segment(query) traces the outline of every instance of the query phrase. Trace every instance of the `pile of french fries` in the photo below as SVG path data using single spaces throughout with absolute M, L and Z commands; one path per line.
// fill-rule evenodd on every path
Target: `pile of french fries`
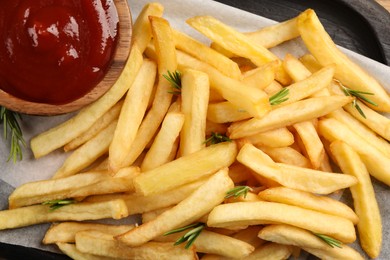
M 381 217 L 370 176 L 390 185 L 390 147 L 389 120 L 379 112 L 390 112 L 390 97 L 379 83 L 339 51 L 321 24 L 313 10 L 307 10 L 291 20 L 248 33 L 242 33 L 210 16 L 190 17 L 186 23 L 212 40 L 210 47 L 173 28 L 163 16 L 163 5 L 151 2 L 143 8 L 134 25 L 132 50 L 120 78 L 104 96 L 64 123 L 33 138 L 30 146 L 37 159 L 61 147 L 70 154 L 52 179 L 25 184 L 17 188 L 9 197 L 9 210 L 0 211 L 0 229 L 9 229 L 53 221 L 43 240 L 43 244 L 56 244 L 62 252 L 75 259 L 283 259 L 299 256 L 301 249 L 322 259 L 364 259 L 362 255 L 347 245 L 356 241 L 356 227 L 362 249 L 371 258 L 377 258 L 381 252 L 382 236 Z M 289 54 L 281 60 L 268 49 L 300 36 L 310 52 L 300 58 Z M 108 218 L 121 219 L 142 213 L 142 222 L 134 225 L 107 225 L 90 221 Z M 349 188 L 353 198 L 353 209 L 328 195 L 339 193 Z

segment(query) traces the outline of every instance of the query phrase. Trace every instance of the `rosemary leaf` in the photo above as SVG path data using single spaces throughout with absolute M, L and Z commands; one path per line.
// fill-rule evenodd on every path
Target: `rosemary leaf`
M 61 199 L 57 200 L 53 200 L 47 201 L 42 203 L 42 205 L 49 205 L 50 207 L 50 211 L 53 211 L 62 207 L 68 205 L 76 203 L 76 200 L 72 199 Z
M 0 120 L 3 124 L 3 129 L 4 139 L 8 139 L 10 135 L 11 141 L 10 152 L 7 161 L 13 160 L 14 164 L 18 160 L 22 160 L 23 156 L 22 151 L 22 146 L 26 148 L 26 143 L 23 137 L 23 134 L 19 124 L 21 118 L 19 113 L 9 110 L 4 107 L 0 107 Z M 8 134 L 9 132 L 10 130 L 10 134 Z
M 238 198 L 236 197 L 243 196 L 245 198 L 246 198 L 248 191 L 253 191 L 251 190 L 253 189 L 248 186 L 235 186 L 237 187 L 233 188 L 227 192 L 227 195 L 225 197 L 226 199 L 231 197 Z
M 205 227 L 204 223 L 199 222 L 187 226 L 169 231 L 165 233 L 164 232 L 164 236 L 172 234 L 181 232 L 190 229 L 192 229 L 175 241 L 174 245 L 179 245 L 187 241 L 187 244 L 185 245 L 185 249 L 189 249 L 196 239 L 200 234 Z
M 342 248 L 342 242 L 338 240 L 323 234 L 315 233 L 313 232 L 314 236 L 315 235 L 326 243 L 331 247 L 333 248 L 335 247 Z
M 228 137 L 225 135 L 219 133 L 213 132 L 212 132 L 210 137 L 207 139 L 206 139 L 204 143 L 207 144 L 217 144 L 223 142 L 231 142 L 232 140 Z
M 289 90 L 290 89 L 284 88 L 269 98 L 269 103 L 272 105 L 277 105 L 282 103 L 288 100 Z
M 348 88 L 342 84 L 339 80 L 335 79 L 334 81 L 339 85 L 341 89 L 347 97 L 348 96 L 355 97 L 355 99 L 352 103 L 352 105 L 359 113 L 362 117 L 366 118 L 366 117 L 363 111 L 356 100 L 360 100 L 362 102 L 370 104 L 374 106 L 379 106 L 375 102 L 366 97 L 365 95 L 374 95 L 374 93 L 361 91 L 355 90 Z
M 168 75 L 164 74 L 163 75 L 164 78 L 171 84 L 172 90 L 168 92 L 171 94 L 178 95 L 182 94 L 181 93 L 181 87 L 182 89 L 181 82 L 181 73 L 178 71 L 173 72 L 173 74 L 171 71 L 167 71 Z

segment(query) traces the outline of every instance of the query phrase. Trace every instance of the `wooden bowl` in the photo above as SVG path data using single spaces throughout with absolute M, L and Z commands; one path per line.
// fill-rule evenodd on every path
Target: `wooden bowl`
M 117 45 L 112 64 L 109 69 L 103 80 L 88 93 L 82 97 L 69 103 L 58 105 L 39 103 L 23 100 L 11 95 L 0 89 L 0 105 L 17 112 L 33 115 L 57 115 L 75 111 L 91 103 L 103 95 L 115 82 L 121 73 L 129 54 L 131 46 L 132 30 L 132 20 L 130 11 L 127 0 L 114 0 L 117 10 L 119 18 L 119 33 Z

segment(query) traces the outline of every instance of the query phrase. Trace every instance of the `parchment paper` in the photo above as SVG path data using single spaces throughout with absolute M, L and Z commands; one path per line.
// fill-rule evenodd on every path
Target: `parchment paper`
M 275 22 L 268 19 L 209 0 L 160 0 L 165 7 L 164 17 L 168 19 L 173 27 L 183 31 L 203 42 L 208 43 L 207 39 L 184 23 L 187 18 L 197 15 L 212 15 L 217 18 L 241 31 L 253 31 Z M 9 152 L 8 145 L 0 144 L 0 210 L 7 209 L 7 197 L 15 187 L 27 182 L 50 178 L 68 155 L 59 150 L 47 156 L 37 160 L 34 159 L 28 147 L 24 151 L 23 161 L 16 163 L 6 162 Z M 0 242 L 38 248 L 49 251 L 57 251 L 54 247 L 41 245 L 41 241 L 49 224 L 45 224 L 12 230 L 0 231 Z M 383 240 L 382 253 L 378 259 L 390 259 L 390 188 L 374 180 L 373 181 L 382 216 L 383 226 Z M 24 116 L 22 125 L 24 134 L 27 141 L 33 136 L 69 118 L 72 114 L 50 117 Z M 390 91 L 390 68 L 384 65 L 355 53 L 342 49 L 345 53 L 379 80 L 386 87 Z M 298 56 L 307 52 L 300 39 L 296 39 L 272 50 L 277 55 L 282 58 L 288 52 Z M 135 19 L 143 6 L 150 1 L 142 0 L 129 0 L 133 18 Z M 346 192 L 342 199 L 351 205 L 350 193 Z M 357 242 L 354 246 L 361 252 Z M 131 222 L 135 219 L 131 217 L 126 221 Z M 0 139 L 4 143 L 4 139 Z

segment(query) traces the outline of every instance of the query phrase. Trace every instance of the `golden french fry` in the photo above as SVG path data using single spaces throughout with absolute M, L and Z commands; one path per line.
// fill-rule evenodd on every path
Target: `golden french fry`
M 142 54 L 137 46 L 133 44 L 131 52 L 126 64 L 120 76 L 113 86 L 98 100 L 80 111 L 76 116 L 54 128 L 40 134 L 31 140 L 31 148 L 34 154 L 35 158 L 41 157 L 68 143 L 75 138 L 86 131 L 105 113 L 119 101 L 130 87 L 136 76 L 143 62 Z
M 174 73 L 177 68 L 177 62 L 175 45 L 172 30 L 167 20 L 157 17 L 150 17 L 153 37 L 154 46 L 156 51 L 156 56 L 158 67 L 158 83 L 151 109 L 148 112 L 142 122 L 129 152 L 124 155 L 124 160 L 122 163 L 122 167 L 124 167 L 132 165 L 155 135 L 171 104 L 172 96 L 170 92 L 171 86 L 168 80 L 163 75 L 168 75 L 168 71 Z
M 311 164 L 309 160 L 300 153 L 294 149 L 290 147 L 281 147 L 271 148 L 273 147 L 260 146 L 259 148 L 265 153 L 271 157 L 274 161 L 280 163 L 284 163 L 293 165 L 305 168 L 310 168 Z
M 376 133 L 384 138 L 389 141 L 390 139 L 390 119 L 385 116 L 381 114 L 370 108 L 363 103 L 359 101 L 356 101 L 358 105 L 362 111 L 365 116 L 364 118 L 355 107 L 351 105 L 347 105 L 343 108 L 347 111 L 357 119 L 368 127 Z
M 72 153 L 65 161 L 61 167 L 57 170 L 52 179 L 57 179 L 67 177 L 75 174 L 79 172 L 89 166 L 98 159 L 98 158 L 107 153 L 115 131 L 118 121 L 114 120 L 107 128 L 102 131 L 97 135 L 91 139 L 86 143 L 74 151 Z
M 90 127 L 87 131 L 80 135 L 64 146 L 64 151 L 67 152 L 75 149 L 79 147 L 91 139 L 104 129 L 112 122 L 119 117 L 123 102 L 122 103 L 121 101 L 116 104 L 109 110 Z
M 77 232 L 89 230 L 94 230 L 99 231 L 103 233 L 110 234 L 114 236 L 125 232 L 135 227 L 132 225 L 112 225 L 95 223 L 81 222 L 63 222 L 58 224 L 54 224 L 48 229 L 42 242 L 45 244 L 62 243 L 75 243 L 75 236 Z
M 315 195 L 311 193 L 306 192 L 283 187 L 273 187 L 260 192 L 258 195 L 260 199 L 267 201 L 275 202 L 298 206 L 308 209 L 332 215 L 343 217 L 351 220 L 355 224 L 359 223 L 359 218 L 353 210 L 345 204 L 341 202 L 325 196 L 321 196 Z
M 358 119 L 354 117 L 350 114 L 343 110 L 339 109 L 330 113 L 328 116 L 335 119 L 349 127 L 353 131 L 363 139 L 370 143 L 383 153 L 388 157 L 390 157 L 390 143 L 384 139 L 380 137 L 371 130 L 361 123 Z
M 304 147 L 311 164 L 314 169 L 318 169 L 323 161 L 325 154 L 325 150 L 322 142 L 315 127 L 314 126 L 312 121 L 306 121 L 300 123 L 294 124 L 293 127 L 297 132 Z
M 354 202 L 354 206 L 356 213 L 359 217 L 359 221 L 357 225 L 360 243 L 364 251 L 368 254 L 370 258 L 374 258 L 378 257 L 381 251 L 382 243 L 382 224 L 380 211 L 376 200 L 374 188 L 373 188 L 370 177 L 365 166 L 356 152 L 347 144 L 341 141 L 335 141 L 330 146 L 333 155 L 336 159 L 341 169 L 345 174 L 349 174 L 356 177 L 359 182 L 354 186 L 350 188 Z
M 253 225 L 277 223 L 292 225 L 318 233 L 327 235 L 335 238 L 343 242 L 348 243 L 354 242 L 356 238 L 354 226 L 350 220 L 340 217 L 285 204 L 259 201 L 260 202 L 241 202 L 226 204 L 222 204 L 215 207 L 209 214 L 207 225 L 213 227 L 222 227 L 242 225 Z
M 299 58 L 299 59 L 306 68 L 312 72 L 318 71 L 318 70 L 322 68 L 322 67 L 318 62 L 315 57 L 311 54 L 306 54 Z
M 265 89 L 268 86 L 274 81 L 275 77 L 276 69 L 280 66 L 281 62 L 279 60 L 275 60 L 275 61 L 270 62 L 259 67 L 248 71 L 244 73 L 243 72 L 243 77 L 242 82 L 246 84 L 247 85 L 253 86 L 261 89 Z
M 208 75 L 202 72 L 193 70 L 184 70 L 182 77 L 182 88 L 181 92 L 182 104 L 181 110 L 185 117 L 183 128 L 180 135 L 180 148 L 179 152 L 181 156 L 195 152 L 205 147 L 205 138 L 206 120 L 210 89 Z
M 241 240 L 252 245 L 253 247 L 258 248 L 258 247 L 266 242 L 265 240 L 261 239 L 258 236 L 258 232 L 264 227 L 260 226 L 249 226 L 249 227 L 243 230 L 239 231 L 233 235 L 231 236 L 237 239 Z
M 166 115 L 159 132 L 155 138 L 152 145 L 146 154 L 143 161 L 141 165 L 142 172 L 151 170 L 164 164 L 170 161 L 171 150 L 175 147 L 175 143 L 179 136 L 184 123 L 185 117 L 182 113 L 172 112 L 168 112 Z M 175 155 L 177 150 L 174 150 Z
M 319 131 L 321 135 L 331 142 L 339 140 L 344 142 L 351 146 L 354 150 L 358 152 L 363 161 L 367 168 L 370 174 L 377 179 L 389 185 L 390 185 L 390 173 L 387 171 L 390 167 L 390 159 L 377 149 L 369 142 L 361 138 L 350 129 L 342 123 L 332 118 L 327 118 L 319 121 Z
M 160 3 L 154 2 L 156 3 L 149 3 L 144 6 L 137 18 L 134 24 L 133 29 L 133 42 L 138 45 L 142 54 L 145 50 L 152 38 L 152 32 L 150 23 L 149 16 L 161 17 L 163 15 L 164 7 Z
M 356 178 L 347 175 L 341 174 L 324 172 L 273 162 L 266 154 L 252 145 L 246 144 L 241 149 L 237 156 L 237 160 L 251 169 L 259 175 L 263 176 L 277 182 L 286 187 L 311 192 L 318 194 L 328 194 L 338 190 L 352 186 L 357 182 Z
M 67 205 L 54 210 L 50 209 L 50 205 L 36 205 L 7 210 L 0 211 L 0 230 L 22 227 L 32 225 L 49 222 L 62 221 L 73 221 L 94 220 L 107 218 L 120 219 L 128 216 L 128 212 L 126 204 L 123 200 L 114 200 L 112 201 L 91 203 L 83 202 Z
M 284 259 L 289 259 L 292 253 L 292 248 L 289 246 L 272 243 L 266 243 L 258 248 L 250 255 L 245 259 L 252 260 L 265 260 Z
M 189 184 L 183 185 L 177 188 L 163 193 L 159 193 L 145 196 L 138 194 L 134 193 L 130 194 L 121 194 L 109 195 L 91 196 L 83 201 L 89 202 L 93 202 L 108 201 L 118 199 L 124 200 L 126 204 L 128 209 L 129 215 L 145 213 L 154 210 L 171 206 L 176 204 L 183 200 L 187 197 L 200 186 L 205 182 L 205 178 L 200 180 Z
M 128 92 L 124 101 L 112 141 L 109 147 L 109 167 L 116 173 L 120 168 L 124 167 L 125 156 L 130 153 L 131 147 L 136 137 L 138 129 L 141 123 L 147 108 L 154 84 L 157 71 L 156 64 L 152 61 L 146 59 L 143 63 L 135 80 Z
M 299 32 L 297 28 L 296 23 L 297 18 L 292 18 L 292 19 L 272 25 L 264 27 L 256 31 L 252 32 L 245 33 L 245 35 L 258 44 L 268 49 L 276 46 L 282 43 L 293 39 L 299 37 Z M 233 54 L 224 49 L 219 45 L 214 42 L 210 45 L 219 52 L 223 53 L 226 57 L 232 57 Z
M 261 89 L 251 86 L 249 86 L 240 81 L 227 77 L 211 66 L 192 57 L 182 52 L 177 51 L 179 69 L 184 69 L 189 68 L 201 71 L 208 74 L 211 88 L 216 90 L 227 100 L 238 107 L 245 110 L 254 117 L 260 117 L 267 113 L 271 108 L 269 103 L 268 96 Z
M 207 119 L 215 123 L 226 123 L 240 121 L 242 120 L 251 118 L 252 116 L 244 110 L 237 107 L 228 101 L 223 101 L 225 102 L 213 103 L 208 105 L 207 115 Z
M 292 145 L 294 142 L 294 135 L 285 127 L 284 127 L 276 129 L 256 134 L 251 136 L 245 137 L 245 141 L 246 140 L 256 146 L 260 146 L 277 147 L 286 147 Z
M 214 254 L 219 255 L 225 258 L 243 259 L 253 252 L 255 248 L 251 245 L 245 242 L 235 238 L 225 235 L 220 234 L 206 230 L 203 230 L 194 242 L 194 246 L 197 252 L 210 254 Z M 180 233 L 174 234 L 164 237 L 159 238 L 156 240 L 164 242 L 169 241 L 174 242 L 186 233 L 185 231 Z
M 154 219 L 117 237 L 122 242 L 130 246 L 139 246 L 173 229 L 187 225 L 192 223 L 207 213 L 224 200 L 227 191 L 235 186 L 228 175 L 228 168 L 224 168 L 215 174 L 205 183 L 192 193 L 189 197 L 182 201 L 172 208 L 166 211 Z M 193 207 L 194 203 L 198 206 Z
M 175 30 L 173 31 L 174 35 L 176 44 L 176 48 L 182 51 L 187 53 L 196 58 L 211 65 L 225 75 L 234 79 L 239 80 L 241 79 L 241 72 L 237 64 L 228 58 L 205 45 L 199 42 L 187 35 L 181 32 Z
M 74 244 L 64 243 L 58 242 L 60 243 L 56 243 L 56 244 L 61 251 L 65 254 L 73 259 L 77 259 L 94 260 L 114 260 L 114 258 L 107 257 L 103 256 L 95 256 L 97 255 L 83 253 L 78 250 Z
M 235 142 L 226 142 L 210 146 L 196 152 L 182 157 L 173 161 L 160 166 L 152 170 L 143 173 L 134 179 L 134 184 L 137 192 L 145 195 L 167 191 L 179 186 L 199 179 L 205 176 L 209 176 L 219 170 L 232 164 L 237 153 L 237 148 Z
M 239 124 L 232 124 L 229 128 L 230 138 L 235 139 L 244 137 L 271 130 L 309 120 L 323 116 L 343 106 L 352 101 L 352 97 L 330 96 L 332 97 L 312 98 L 306 99 L 274 109 L 266 115 L 260 119 L 254 118 Z
M 265 88 L 264 89 L 264 90 L 269 96 L 274 94 L 283 89 L 283 86 L 279 83 L 277 81 L 273 81 L 272 83 Z
M 134 187 L 133 182 L 134 178 L 140 174 L 140 169 L 137 167 L 126 167 L 128 168 L 123 168 L 117 172 L 114 176 L 90 185 L 82 187 L 77 189 L 73 189 L 68 195 L 68 197 L 73 198 L 84 197 L 94 195 L 105 194 L 109 194 L 123 192 L 130 192 L 134 191 Z
M 309 231 L 297 227 L 281 224 L 276 225 L 269 225 L 263 228 L 259 233 L 259 237 L 276 243 L 288 245 L 292 245 L 297 246 L 302 248 L 306 251 L 322 259 L 344 259 L 355 260 L 364 259 L 359 253 L 350 247 L 346 245 L 342 245 L 341 248 L 336 247 L 332 247 L 327 244 L 313 233 Z
M 241 57 L 247 58 L 252 61 L 255 65 L 260 66 L 272 61 L 278 60 L 277 56 L 264 47 L 254 42 L 247 36 L 224 24 L 220 21 L 210 16 L 197 16 L 189 19 L 186 22 L 191 26 L 206 36 L 213 41 L 219 44 L 224 48 Z M 282 84 L 287 85 L 290 81 L 287 75 L 281 66 L 279 68 L 276 74 L 276 79 L 282 83 Z
M 9 197 L 9 207 L 10 209 L 37 204 L 51 200 L 71 198 L 69 195 L 72 191 L 112 178 L 108 173 L 90 172 L 88 173 L 80 174 L 64 178 L 58 179 L 45 180 L 27 183 L 16 188 L 13 192 Z
M 129 259 L 164 259 L 169 260 L 174 259 L 193 260 L 197 259 L 196 253 L 194 249 L 184 249 L 184 247 L 176 246 L 171 243 L 149 242 L 138 247 L 129 247 L 114 239 L 112 235 L 106 234 L 96 231 L 83 231 L 76 234 L 76 246 L 79 251 L 86 253 L 111 257 L 117 259 L 122 259 L 120 258 Z
M 306 46 L 312 54 L 322 66 L 335 65 L 335 77 L 341 81 L 347 87 L 360 91 L 369 92 L 375 94 L 370 98 L 379 106 L 371 106 L 373 109 L 385 112 L 390 112 L 390 98 L 389 96 L 379 82 L 371 76 L 364 70 L 351 60 L 337 48 L 335 44 L 327 33 L 313 10 L 309 9 L 298 16 L 297 25 L 301 36 Z
M 227 124 L 221 124 L 212 122 L 208 120 L 206 120 L 206 132 L 205 130 L 206 136 L 210 136 L 213 132 L 214 133 L 226 134 L 228 126 Z
M 295 102 L 303 99 L 312 95 L 321 90 L 326 88 L 332 81 L 334 73 L 334 67 L 326 67 L 304 79 L 300 81 L 294 83 L 285 88 L 289 91 L 287 100 L 278 105 L 274 105 L 275 108 L 280 106 L 284 106 Z
M 296 23 L 297 18 L 295 17 L 293 18 L 279 23 L 273 24 L 275 25 L 266 26 L 256 31 L 247 33 L 246 34 L 251 40 L 263 46 L 268 49 L 276 46 L 284 42 L 291 40 L 300 36 Z
M 197 16 L 195 17 L 189 18 L 186 22 L 191 26 L 206 36 L 213 41 L 219 44 L 226 49 L 241 57 L 247 58 L 251 60 L 252 62 L 258 66 L 260 66 L 271 61 L 279 59 L 273 54 L 264 47 L 258 44 L 252 42 L 248 37 L 232 28 L 224 24 L 220 21 L 211 16 Z

